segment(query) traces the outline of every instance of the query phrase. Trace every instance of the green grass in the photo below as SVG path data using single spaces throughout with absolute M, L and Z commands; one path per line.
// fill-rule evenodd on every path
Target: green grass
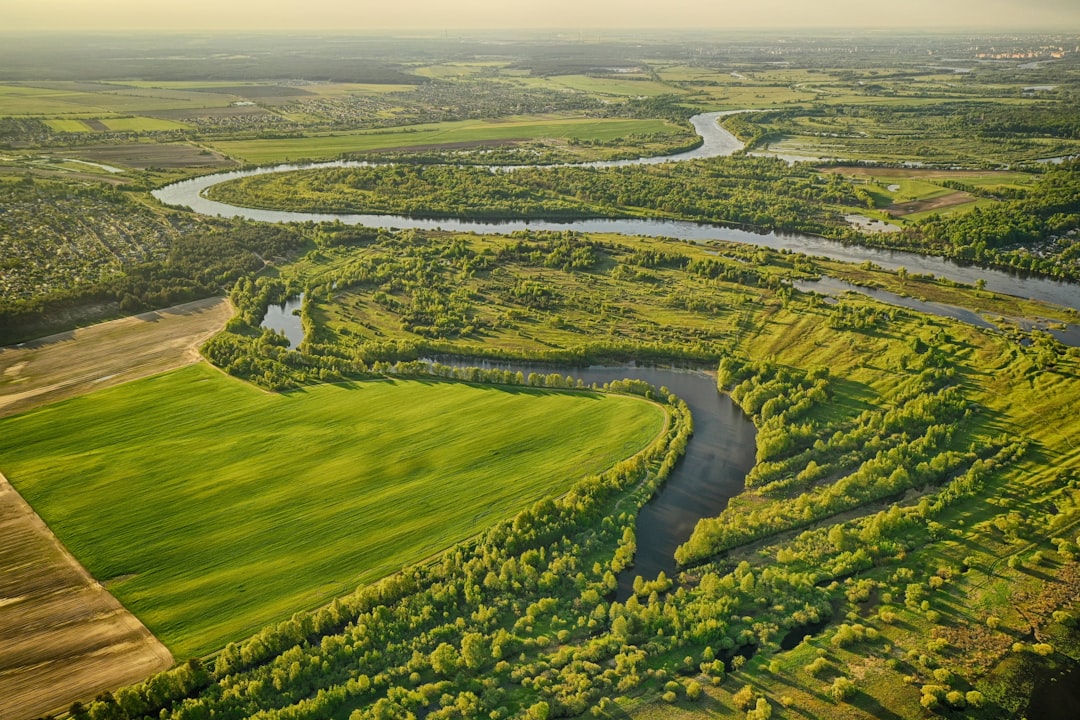
M 530 116 L 500 120 L 471 120 L 415 125 L 384 130 L 315 134 L 300 138 L 224 141 L 212 143 L 213 148 L 235 158 L 254 163 L 266 163 L 289 160 L 334 158 L 342 154 L 397 148 L 469 142 L 571 138 L 608 140 L 633 134 L 664 133 L 675 131 L 676 126 L 663 120 L 600 119 Z
M 0 86 L 0 117 L 13 116 L 37 116 L 51 114 L 85 112 L 86 108 L 72 100 L 74 93 L 61 91 L 9 86 Z
M 549 78 L 544 80 L 542 86 L 552 86 L 572 89 L 599 95 L 630 97 L 645 96 L 649 97 L 666 94 L 680 94 L 685 92 L 678 87 L 648 79 L 642 79 L 607 77 L 595 77 L 584 75 L 568 75 Z
M 79 119 L 53 119 L 44 121 L 47 125 L 57 132 L 70 133 L 75 133 L 92 132 L 88 126 Z
M 13 417 L 0 423 L 0 456 L 4 473 L 77 558 L 181 658 L 210 652 L 263 626 L 412 564 L 503 519 L 540 497 L 562 493 L 583 475 L 599 472 L 646 445 L 661 430 L 665 417 L 657 407 L 633 398 L 410 381 L 364 383 L 353 386 L 318 386 L 283 395 L 268 394 L 201 364 Z
M 22 86 L 0 85 L 0 117 L 11 116 L 74 115 L 80 117 L 104 118 L 116 114 L 136 114 L 149 111 L 179 109 L 188 110 L 228 106 L 235 98 L 228 95 L 163 88 L 143 88 L 118 85 L 115 90 L 96 92 L 84 92 L 73 87 L 39 88 Z
M 199 90 L 210 96 L 223 95 L 230 99 L 244 94 L 234 90 L 247 87 L 259 89 L 273 83 L 253 81 L 229 80 L 141 81 L 124 81 L 126 86 L 151 90 L 155 89 L 170 90 Z M 417 86 L 402 84 L 319 82 L 313 82 L 299 86 L 304 91 L 315 94 L 328 96 L 358 94 L 379 94 L 391 92 L 404 92 L 414 90 Z M 205 91 L 220 89 L 218 93 Z

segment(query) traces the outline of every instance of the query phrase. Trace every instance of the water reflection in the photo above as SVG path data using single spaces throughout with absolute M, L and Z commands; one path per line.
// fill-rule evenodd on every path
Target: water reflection
M 298 296 L 287 300 L 282 304 L 268 306 L 266 313 L 259 327 L 283 333 L 288 340 L 290 348 L 296 348 L 303 342 L 304 334 L 301 319 L 298 314 L 303 302 L 304 294 L 302 293 Z

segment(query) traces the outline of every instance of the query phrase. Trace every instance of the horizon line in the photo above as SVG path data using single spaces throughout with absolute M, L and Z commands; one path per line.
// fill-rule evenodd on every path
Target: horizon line
M 988 33 L 1060 35 L 1080 34 L 1080 25 L 1070 29 L 1055 28 L 1034 25 L 1018 28 L 1014 25 L 901 26 L 878 24 L 863 25 L 809 26 L 805 25 L 771 26 L 619 27 L 602 26 L 500 27 L 473 27 L 421 28 L 387 27 L 382 28 L 360 27 L 350 29 L 334 28 L 262 28 L 250 29 L 150 27 L 135 27 L 120 29 L 96 28 L 15 28 L 0 29 L 0 36 L 25 34 L 84 35 L 121 35 L 150 32 L 167 35 L 200 34 L 229 35 L 255 35 L 270 34 L 283 35 L 327 34 L 331 35 L 386 34 L 420 35 L 454 33 L 486 33 L 509 32 L 532 34 L 579 32 L 602 33 L 646 33 L 650 34 L 677 33 L 699 34 L 716 32 L 753 33 L 804 32 L 808 33 L 870 31 L 885 32 L 915 32 L 933 34 L 968 33 Z

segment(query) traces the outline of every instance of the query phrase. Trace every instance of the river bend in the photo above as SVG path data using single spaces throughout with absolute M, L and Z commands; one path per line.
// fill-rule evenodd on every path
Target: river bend
M 1080 286 L 1072 283 L 959 263 L 949 259 L 907 252 L 861 247 L 810 235 L 795 233 L 762 232 L 697 222 L 646 218 L 620 219 L 479 221 L 455 219 L 429 219 L 387 214 L 347 214 L 292 212 L 239 207 L 206 198 L 203 193 L 212 186 L 243 177 L 308 169 L 367 166 L 373 164 L 365 161 L 332 161 L 306 164 L 291 163 L 226 172 L 184 180 L 153 191 L 153 195 L 166 205 L 185 206 L 201 214 L 269 222 L 339 222 L 350 225 L 427 230 L 437 229 L 482 234 L 505 234 L 521 230 L 559 231 L 572 230 L 587 233 L 615 233 L 629 235 L 672 238 L 697 242 L 716 240 L 764 246 L 776 250 L 786 250 L 853 263 L 871 262 L 884 268 L 894 270 L 903 267 L 913 274 L 931 275 L 970 285 L 982 280 L 987 290 L 1051 303 L 1080 310 Z M 718 124 L 720 116 L 742 111 L 701 113 L 690 119 L 703 143 L 693 150 L 666 156 L 588 163 L 584 166 L 607 167 L 682 161 L 730 155 L 744 146 L 737 138 Z
M 288 164 L 227 172 L 185 180 L 154 191 L 153 195 L 166 205 L 185 206 L 203 214 L 270 222 L 332 222 L 379 227 L 438 229 L 485 234 L 504 234 L 520 230 L 564 230 L 673 238 L 698 242 L 714 240 L 751 244 L 855 263 L 868 261 L 889 269 L 906 268 L 910 273 L 929 274 L 968 284 L 983 280 L 988 290 L 1080 309 L 1080 285 L 961 264 L 944 258 L 854 246 L 810 235 L 751 231 L 712 224 L 654 219 L 599 219 L 568 221 L 505 221 L 489 222 L 447 219 L 427 219 L 393 215 L 302 213 L 243 208 L 207 199 L 202 193 L 211 186 L 242 177 L 324 167 L 354 167 L 372 164 L 361 161 L 335 161 L 309 164 Z M 653 577 L 662 570 L 675 575 L 674 549 L 687 540 L 699 518 L 716 516 L 733 496 L 741 492 L 755 458 L 755 428 L 727 396 L 718 393 L 713 377 L 700 373 L 650 368 L 623 367 L 619 368 L 581 368 L 570 371 L 590 384 L 631 377 L 667 387 L 688 402 L 696 427 L 684 457 L 665 484 L 640 512 L 637 522 L 637 550 L 634 567 L 619 576 L 619 598 L 628 597 L 634 576 Z M 705 113 L 690 119 L 703 141 L 696 149 L 668 156 L 585 164 L 597 168 L 680 161 L 729 155 L 743 147 L 740 141 L 717 124 L 722 113 Z M 512 370 L 547 372 L 549 368 L 499 364 Z

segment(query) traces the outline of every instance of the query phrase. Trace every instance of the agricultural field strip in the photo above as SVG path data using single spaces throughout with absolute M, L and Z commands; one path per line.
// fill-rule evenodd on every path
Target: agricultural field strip
M 52 712 L 105 687 L 114 687 L 134 682 L 171 666 L 174 660 L 166 647 L 86 571 L 0 473 L 0 636 L 5 650 L 0 658 L 0 717 L 9 720 L 26 720 Z
M 570 137 L 584 139 L 607 139 L 637 133 L 670 132 L 679 127 L 662 120 L 641 120 L 617 118 L 601 119 L 574 117 L 519 117 L 496 121 L 456 121 L 404 126 L 390 129 L 353 131 L 311 135 L 307 137 L 280 139 L 212 141 L 207 144 L 220 152 L 255 164 L 300 158 L 317 159 L 336 157 L 342 153 L 393 149 L 441 144 L 531 140 L 543 138 Z
M 105 322 L 12 347 L 0 348 L 0 418 L 60 400 L 80 395 L 199 361 L 198 346 L 223 327 L 233 312 L 232 304 L 225 298 L 209 298 L 131 317 Z

